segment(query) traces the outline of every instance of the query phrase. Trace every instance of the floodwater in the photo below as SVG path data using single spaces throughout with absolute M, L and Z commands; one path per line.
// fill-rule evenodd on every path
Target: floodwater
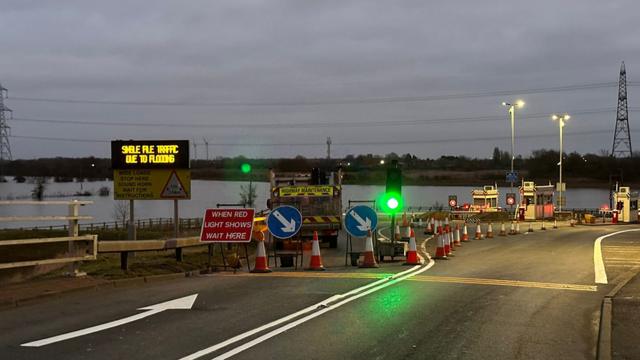
M 49 178 L 45 191 L 46 200 L 68 200 L 75 199 L 94 202 L 80 208 L 80 215 L 92 216 L 93 220 L 82 221 L 83 223 L 98 222 L 108 222 L 116 220 L 115 210 L 117 201 L 113 199 L 113 187 L 111 181 L 55 183 Z M 217 204 L 240 203 L 241 186 L 247 186 L 247 182 L 192 180 L 192 199 L 179 202 L 180 218 L 194 218 L 202 216 L 204 210 Z M 457 195 L 459 204 L 470 203 L 472 187 L 456 186 L 404 186 L 403 191 L 405 206 L 432 206 L 436 204 L 447 205 L 448 195 Z M 609 198 L 608 190 L 604 187 L 600 189 L 568 189 L 566 195 L 568 208 L 597 208 L 604 204 L 608 204 Z M 0 217 L 13 216 L 66 215 L 68 210 L 65 206 L 57 205 L 0 205 Z M 150 200 L 148 201 L 136 201 L 135 214 L 137 219 L 154 218 L 173 218 L 173 200 Z M 375 200 L 384 190 L 384 186 L 344 185 L 343 190 L 343 206 L 348 208 L 348 200 Z M 16 183 L 10 180 L 5 183 L 0 183 L 0 200 L 29 199 L 34 183 Z M 257 190 L 256 210 L 265 209 L 269 191 L 268 183 L 255 183 Z M 62 224 L 61 222 L 36 223 L 32 222 L 0 222 L 0 228 L 9 228 L 43 226 Z M 98 196 L 98 189 L 107 186 L 111 192 L 109 196 Z M 83 191 L 88 191 L 96 195 L 77 197 L 60 195 L 70 195 Z M 504 194 L 509 192 L 509 188 L 500 188 L 500 204 L 505 205 Z

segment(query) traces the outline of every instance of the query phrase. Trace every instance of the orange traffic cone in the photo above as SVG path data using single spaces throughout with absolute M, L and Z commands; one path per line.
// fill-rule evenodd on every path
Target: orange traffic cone
M 520 226 L 519 222 L 516 222 L 516 227 L 515 234 L 519 234 L 521 233 Z
M 410 241 L 411 233 L 413 233 L 413 229 L 409 226 L 406 226 L 404 229 L 404 236 L 400 239 L 403 241 L 409 242 Z
M 458 224 L 456 224 L 455 232 L 454 245 L 459 247 L 462 246 L 460 236 L 460 229 Z
M 417 247 L 415 238 L 415 234 L 413 230 L 414 229 L 410 229 L 409 244 L 409 248 L 406 254 L 406 261 L 403 265 L 420 265 L 421 263 L 417 253 Z
M 482 238 L 482 231 L 481 226 L 478 222 L 474 240 L 481 240 Z
M 446 224 L 444 233 L 445 237 L 445 250 L 447 254 L 448 257 L 452 257 L 455 256 L 452 252 L 456 250 L 453 248 L 453 244 L 451 234 L 451 230 L 448 224 L 447 226 Z
M 557 220 L 555 218 L 554 220 L 553 229 L 557 229 L 558 228 L 557 224 Z
M 546 230 L 545 223 L 544 224 L 544 219 L 542 219 L 541 227 L 540 230 Z
M 371 231 L 369 231 L 365 242 L 365 248 L 363 252 L 363 260 L 359 267 L 362 268 L 377 268 L 379 267 L 376 262 L 373 247 L 373 243 L 372 238 Z
M 532 225 L 532 223 L 529 223 L 529 227 L 527 232 L 534 232 Z
M 394 236 L 396 241 L 399 241 L 401 238 L 400 226 L 397 224 L 396 224 Z
M 513 222 L 511 222 L 510 228 L 509 235 L 515 235 L 516 233 L 515 227 L 515 223 Z
M 257 245 L 255 265 L 253 270 L 251 270 L 251 273 L 269 273 L 273 271 L 268 267 L 268 261 L 264 244 L 264 241 L 258 241 Z
M 309 267 L 304 270 L 321 271 L 326 270 L 323 266 L 320 251 L 319 242 L 318 238 L 317 231 L 314 231 L 313 239 L 312 244 L 312 251 L 310 260 Z
M 467 242 L 471 241 L 469 239 L 467 225 L 465 221 L 463 228 L 463 232 L 461 241 L 463 242 Z
M 489 223 L 488 226 L 487 231 L 486 238 L 493 238 L 492 223 Z
M 434 259 L 444 260 L 448 260 L 445 248 L 444 237 L 440 226 L 437 229 L 437 245 Z
M 574 219 L 571 219 L 570 222 L 570 227 L 575 227 Z
M 504 222 L 501 223 L 501 227 L 500 231 L 499 236 L 506 236 L 507 234 Z

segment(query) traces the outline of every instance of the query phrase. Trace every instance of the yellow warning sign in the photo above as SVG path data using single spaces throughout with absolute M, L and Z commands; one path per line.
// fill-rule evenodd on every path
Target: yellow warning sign
M 149 200 L 172 199 L 191 199 L 191 175 L 189 169 L 158 169 L 132 170 L 114 169 L 114 200 Z
M 302 196 L 333 196 L 334 187 L 329 185 L 306 185 L 304 186 L 284 186 L 279 189 L 279 194 L 281 197 Z

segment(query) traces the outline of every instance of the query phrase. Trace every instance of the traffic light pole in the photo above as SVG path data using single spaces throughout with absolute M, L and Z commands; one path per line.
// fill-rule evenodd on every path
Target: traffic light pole
M 391 257 L 392 261 L 394 260 L 395 248 L 396 239 L 395 238 L 395 213 L 393 214 L 391 214 L 391 221 L 390 234 L 392 246 L 392 253 Z

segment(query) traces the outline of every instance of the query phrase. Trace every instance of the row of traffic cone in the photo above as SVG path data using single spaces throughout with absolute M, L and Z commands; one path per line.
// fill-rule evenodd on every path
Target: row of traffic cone
M 316 231 L 314 231 L 311 254 L 309 265 L 305 270 L 316 271 L 323 271 L 326 269 L 323 265 L 320 250 L 318 235 Z M 264 241 L 258 241 L 255 266 L 251 273 L 269 273 L 273 271 L 268 266 L 268 261 L 264 243 Z M 365 248 L 363 252 L 363 261 L 360 265 L 361 268 L 374 268 L 378 267 L 375 258 L 371 233 L 369 230 L 365 243 Z M 417 255 L 415 239 L 412 228 L 411 233 L 410 250 L 407 256 L 407 263 L 414 262 L 421 263 L 417 260 Z M 413 247 L 413 253 L 410 252 Z
M 454 256 L 455 247 L 461 247 L 463 242 L 469 242 L 468 228 L 465 222 L 463 226 L 462 235 L 460 233 L 460 227 L 456 224 L 455 231 L 452 230 L 447 217 L 443 223 L 432 218 L 427 224 L 425 231 L 433 232 L 437 240 L 435 259 L 447 259 Z M 406 265 L 418 265 L 422 263 L 417 251 L 417 247 L 414 230 L 405 222 L 405 238 L 408 243 L 409 248 L 406 254 Z M 314 232 L 311 255 L 309 265 L 305 270 L 320 271 L 325 270 L 322 262 L 318 237 L 317 232 Z M 371 232 L 369 231 L 365 243 L 365 248 L 362 254 L 364 259 L 360 265 L 361 268 L 374 268 L 378 267 L 375 257 Z M 264 241 L 258 241 L 255 268 L 250 272 L 259 273 L 267 273 L 272 271 L 268 266 L 268 262 L 266 252 L 264 245 Z M 488 223 L 486 235 L 482 234 L 481 224 L 477 224 L 474 240 L 481 240 L 484 238 L 493 238 L 493 232 L 492 223 Z M 520 222 L 512 222 L 510 230 L 508 234 L 513 235 L 520 234 Z M 502 221 L 499 236 L 506 236 L 507 234 L 504 222 Z M 393 235 L 400 239 L 400 227 L 396 227 L 397 234 Z M 534 232 L 531 222 L 529 226 L 528 232 Z M 557 228 L 557 223 L 554 219 L 553 229 Z M 546 230 L 543 222 L 540 230 Z

